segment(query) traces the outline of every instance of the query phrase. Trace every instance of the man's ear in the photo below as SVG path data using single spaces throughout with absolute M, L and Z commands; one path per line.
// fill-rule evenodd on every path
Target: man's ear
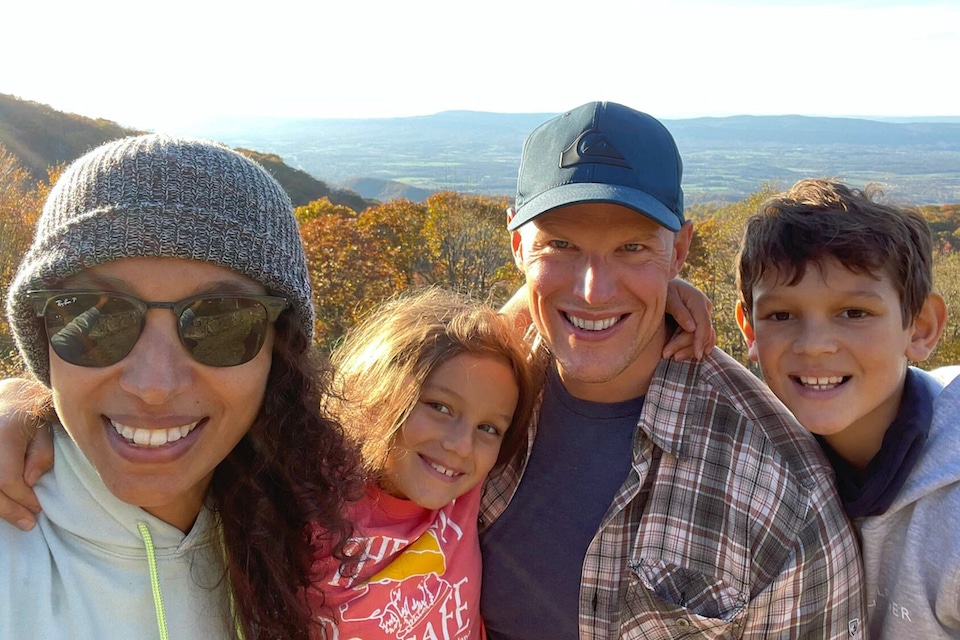
M 511 246 L 516 266 L 523 272 L 522 250 L 521 237 L 518 229 L 511 232 Z M 506 210 L 507 216 L 507 224 L 509 225 L 516 214 L 516 210 L 511 207 Z
M 693 231 L 693 225 L 692 221 L 685 221 L 682 225 L 680 230 L 675 234 L 674 243 L 674 250 L 673 277 L 677 277 L 686 259 L 692 241 Z
M 931 293 L 924 302 L 920 312 L 914 320 L 911 327 L 911 340 L 907 347 L 905 355 L 911 361 L 919 362 L 927 359 L 936 346 L 945 328 L 947 313 L 946 305 L 942 296 L 937 293 Z
M 758 362 L 758 356 L 754 331 L 749 319 L 746 314 L 743 308 L 742 303 L 738 301 L 736 304 L 735 313 L 737 322 L 748 348 L 748 356 L 751 361 Z

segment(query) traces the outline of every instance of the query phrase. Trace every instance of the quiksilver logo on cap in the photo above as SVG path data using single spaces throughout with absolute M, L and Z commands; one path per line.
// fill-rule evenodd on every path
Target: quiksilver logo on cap
M 561 153 L 560 162 L 560 168 L 568 168 L 582 164 L 595 163 L 612 165 L 628 169 L 632 169 L 623 156 L 615 147 L 606 136 L 596 129 L 590 129 L 581 133 L 574 142 Z

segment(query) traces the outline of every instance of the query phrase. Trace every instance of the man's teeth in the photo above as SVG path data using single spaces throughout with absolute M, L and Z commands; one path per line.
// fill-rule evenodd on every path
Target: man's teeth
M 432 462 L 427 463 L 435 470 L 449 477 L 455 477 L 462 474 L 460 473 L 442 466 L 436 463 Z
M 135 428 L 115 422 L 111 420 L 111 424 L 117 433 L 130 442 L 140 446 L 151 447 L 158 447 L 178 440 L 186 436 L 195 428 L 199 421 L 185 425 L 164 429 L 151 429 Z
M 829 390 L 834 388 L 838 385 L 843 382 L 844 378 L 840 376 L 817 377 L 803 376 L 799 376 L 799 381 L 805 386 L 811 387 L 816 390 Z
M 566 317 L 573 325 L 581 329 L 592 331 L 598 331 L 607 329 L 617 323 L 622 318 L 618 316 L 601 320 L 588 320 L 573 316 L 568 314 Z

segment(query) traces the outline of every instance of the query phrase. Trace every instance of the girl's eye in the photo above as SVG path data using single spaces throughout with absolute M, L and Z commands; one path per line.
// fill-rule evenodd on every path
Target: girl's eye
M 501 434 L 499 429 L 495 426 L 491 424 L 482 424 L 477 426 L 479 430 L 489 433 L 493 435 L 500 436 Z
M 441 403 L 437 402 L 426 402 L 427 405 L 438 412 L 446 414 L 450 414 L 449 408 Z

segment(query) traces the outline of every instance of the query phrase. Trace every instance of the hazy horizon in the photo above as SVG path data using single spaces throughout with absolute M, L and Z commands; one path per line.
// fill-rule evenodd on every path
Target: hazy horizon
M 0 91 L 71 113 L 108 119 L 132 128 L 161 129 L 198 119 L 241 117 L 324 118 L 402 117 L 460 110 L 502 113 L 559 113 L 591 100 L 613 100 L 669 120 L 708 116 L 799 114 L 813 116 L 886 118 L 960 115 L 960 104 L 943 64 L 960 58 L 960 4 L 954 0 L 653 0 L 639 4 L 625 0 L 600 1 L 577 13 L 524 0 L 486 0 L 483 5 L 426 0 L 398 3 L 376 0 L 307 5 L 289 0 L 254 7 L 182 0 L 138 6 L 118 0 L 52 1 L 44 3 L 15 2 L 4 8 L 5 33 L 0 45 L 0 59 L 7 60 L 0 78 Z

